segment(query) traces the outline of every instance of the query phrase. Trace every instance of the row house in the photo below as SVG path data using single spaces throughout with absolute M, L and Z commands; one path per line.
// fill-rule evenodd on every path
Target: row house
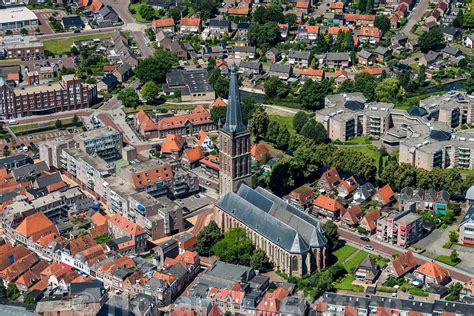
M 348 24 L 354 24 L 357 26 L 361 26 L 373 27 L 374 25 L 376 15 L 357 14 L 347 13 L 348 14 L 344 14 L 344 19 L 347 25 Z
M 196 18 L 190 17 L 192 18 L 181 18 L 180 23 L 180 32 L 183 34 L 192 34 L 192 33 L 196 34 L 200 32 L 201 31 L 202 23 L 200 18 Z
M 283 197 L 283 201 L 284 200 L 291 205 L 302 211 L 312 206 L 314 199 L 313 189 L 308 186 L 304 185 L 300 187 L 291 191 L 288 195 Z
M 287 55 L 289 64 L 295 66 L 293 67 L 306 68 L 310 65 L 311 59 L 311 52 L 309 51 L 305 51 L 293 50 L 293 49 L 289 51 Z
M 336 200 L 331 198 L 324 195 L 320 195 L 313 201 L 313 209 L 318 213 L 322 215 L 331 220 L 339 220 L 341 213 L 344 211 L 345 207 Z
M 297 34 L 297 38 L 300 40 L 307 40 L 312 41 L 317 39 L 319 32 L 319 26 L 303 25 L 298 28 Z
M 324 71 L 323 69 L 319 69 L 305 68 L 306 69 L 302 69 L 300 75 L 300 81 L 303 85 L 306 80 L 321 81 L 323 80 L 324 76 Z
M 447 191 L 441 190 L 441 191 L 419 189 L 414 189 L 410 187 L 405 187 L 400 191 L 399 198 L 399 207 L 400 211 L 406 210 L 410 210 L 414 212 L 418 210 L 434 212 L 435 216 L 437 214 L 445 215 L 447 210 L 450 197 L 450 195 Z
M 160 31 L 170 35 L 174 34 L 176 30 L 176 27 L 175 22 L 173 18 L 164 18 L 156 20 L 154 19 L 152 22 L 152 26 L 156 34 Z
M 358 37 L 361 42 L 369 42 L 370 44 L 374 44 L 380 41 L 380 40 L 382 36 L 382 32 L 378 28 L 374 27 L 361 27 L 359 31 Z
M 256 47 L 252 46 L 235 46 L 234 49 L 234 57 L 237 59 L 255 59 L 256 57 Z
M 132 246 L 128 253 L 130 254 L 143 252 L 145 250 L 147 235 L 145 232 L 144 228 L 135 223 L 130 221 L 122 215 L 118 214 L 113 214 L 108 220 L 109 233 L 116 239 L 123 238 L 127 238 L 129 242 Z

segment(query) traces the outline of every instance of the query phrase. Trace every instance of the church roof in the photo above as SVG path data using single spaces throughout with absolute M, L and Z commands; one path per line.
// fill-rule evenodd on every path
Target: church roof
M 230 77 L 229 96 L 226 114 L 226 121 L 223 127 L 223 130 L 230 133 L 238 133 L 246 131 L 247 129 L 243 122 L 242 117 L 238 84 L 237 72 L 235 64 L 231 68 Z
M 217 206 L 223 211 L 234 217 L 241 222 L 290 253 L 304 253 L 310 250 L 310 248 L 320 248 L 326 246 L 327 240 L 320 222 L 306 214 L 298 210 L 273 194 L 261 188 L 253 189 L 242 183 L 237 193 L 229 192 L 217 202 Z

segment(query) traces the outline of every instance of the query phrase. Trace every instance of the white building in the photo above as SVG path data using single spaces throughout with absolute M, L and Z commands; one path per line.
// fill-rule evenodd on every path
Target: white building
M 26 7 L 21 6 L 19 7 L 12 7 L 0 9 L 0 31 L 10 30 L 23 28 L 34 27 L 38 26 L 39 22 L 37 17 L 34 12 L 33 12 Z

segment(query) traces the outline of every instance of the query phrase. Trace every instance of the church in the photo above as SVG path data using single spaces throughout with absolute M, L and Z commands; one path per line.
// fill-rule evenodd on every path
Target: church
M 300 277 L 322 269 L 326 266 L 327 258 L 327 238 L 320 222 L 307 214 L 300 211 L 272 193 L 260 187 L 254 189 L 250 188 L 251 170 L 250 147 L 250 132 L 243 122 L 241 110 L 236 68 L 234 64 L 231 68 L 230 77 L 229 100 L 227 107 L 226 121 L 219 134 L 221 171 L 220 176 L 220 199 L 216 204 L 216 222 L 223 231 L 238 227 L 243 228 L 256 247 L 265 251 L 275 268 L 287 274 Z

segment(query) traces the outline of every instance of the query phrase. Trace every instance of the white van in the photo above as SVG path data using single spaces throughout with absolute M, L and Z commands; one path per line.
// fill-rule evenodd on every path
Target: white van
M 9 125 L 17 125 L 18 123 L 18 121 L 13 119 L 14 120 L 10 120 L 8 121 Z

